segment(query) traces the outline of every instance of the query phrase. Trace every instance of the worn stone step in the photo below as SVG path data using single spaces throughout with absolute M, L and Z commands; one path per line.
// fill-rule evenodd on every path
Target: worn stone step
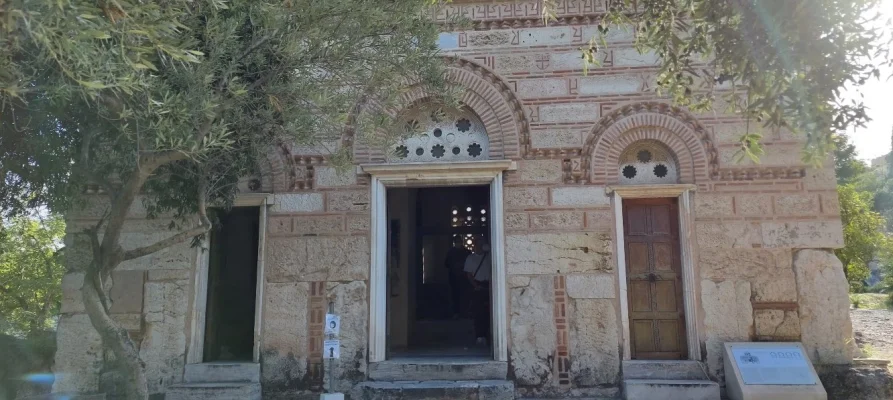
M 260 367 L 259 363 L 213 362 L 212 363 L 188 364 L 185 367 L 184 379 L 186 383 L 212 383 L 235 382 L 259 382 L 260 374 Z
M 410 381 L 451 380 L 458 381 L 465 380 L 505 380 L 507 376 L 507 362 L 480 360 L 439 360 L 435 361 L 422 359 L 397 359 L 369 364 L 368 369 L 369 379 L 376 381 Z
M 622 371 L 624 379 L 654 379 L 677 380 L 709 380 L 703 366 L 699 361 L 689 360 L 627 360 L 622 363 Z
M 261 400 L 261 387 L 259 383 L 250 383 L 227 382 L 223 383 L 192 383 L 173 385 L 167 388 L 165 395 L 165 400 Z
M 720 388 L 718 383 L 707 380 L 673 380 L 651 379 L 625 379 L 623 382 L 624 398 L 628 400 L 648 400 L 652 399 L 671 400 L 720 400 Z
M 478 380 L 474 381 L 414 381 L 392 382 L 363 382 L 355 387 L 352 399 L 359 400 L 417 400 L 452 399 L 475 400 L 512 400 L 514 396 L 514 383 L 504 380 Z

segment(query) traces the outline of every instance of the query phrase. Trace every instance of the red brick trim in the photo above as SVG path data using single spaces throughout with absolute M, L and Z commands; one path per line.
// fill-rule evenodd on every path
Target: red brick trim
M 480 118 L 486 129 L 490 142 L 489 159 L 519 159 L 529 146 L 529 126 L 524 109 L 514 93 L 504 81 L 488 68 L 461 57 L 449 57 L 445 59 L 447 65 L 446 80 L 452 84 L 464 89 L 461 101 Z M 369 162 L 383 162 L 385 158 L 382 150 L 371 147 L 356 140 L 354 147 L 354 160 Z M 431 97 L 419 87 L 406 93 L 400 102 L 408 107 L 425 101 Z
M 261 186 L 258 192 L 271 193 L 278 193 L 285 192 L 295 189 L 295 183 L 306 173 L 296 165 L 288 147 L 284 145 L 279 146 L 271 146 L 265 154 L 263 154 L 260 160 L 259 171 L 261 182 Z
M 573 183 L 613 184 L 619 180 L 616 166 L 620 153 L 630 144 L 639 140 L 656 140 L 666 145 L 675 155 L 679 163 L 680 179 L 681 183 L 702 183 L 715 176 L 718 165 L 718 153 L 710 138 L 708 131 L 693 117 L 681 109 L 664 103 L 652 102 L 631 104 L 620 108 L 601 118 L 588 136 L 584 144 L 582 159 L 582 174 Z

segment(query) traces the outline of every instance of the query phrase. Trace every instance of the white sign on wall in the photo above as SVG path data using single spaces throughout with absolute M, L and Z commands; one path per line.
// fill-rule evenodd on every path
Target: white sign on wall
M 325 321 L 325 326 L 324 335 L 331 335 L 338 336 L 340 331 L 340 316 L 333 314 L 326 314 Z
M 735 345 L 730 349 L 740 372 L 744 385 L 815 385 L 816 381 L 808 360 L 799 346 L 790 346 L 766 348 L 759 346 Z
M 328 359 L 336 359 L 340 358 L 340 340 L 325 340 L 323 348 L 323 358 Z

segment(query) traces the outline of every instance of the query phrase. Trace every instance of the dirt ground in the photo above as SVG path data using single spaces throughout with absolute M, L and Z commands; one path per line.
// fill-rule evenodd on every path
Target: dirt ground
M 868 349 L 866 356 L 872 358 L 880 358 L 893 360 L 893 310 L 883 310 L 851 309 L 851 317 L 856 341 L 863 350 Z

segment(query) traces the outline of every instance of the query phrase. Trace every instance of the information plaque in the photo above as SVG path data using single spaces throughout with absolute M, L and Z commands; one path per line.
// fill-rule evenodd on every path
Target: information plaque
M 827 400 L 827 394 L 812 365 L 807 353 L 801 343 L 791 342 L 743 342 L 743 343 L 724 343 L 724 372 L 726 383 L 726 394 L 730 400 Z
M 814 385 L 816 381 L 808 364 L 806 357 L 798 346 L 793 346 L 770 348 L 757 348 L 747 345 L 732 345 L 731 350 L 740 371 L 744 384 L 749 385 Z

